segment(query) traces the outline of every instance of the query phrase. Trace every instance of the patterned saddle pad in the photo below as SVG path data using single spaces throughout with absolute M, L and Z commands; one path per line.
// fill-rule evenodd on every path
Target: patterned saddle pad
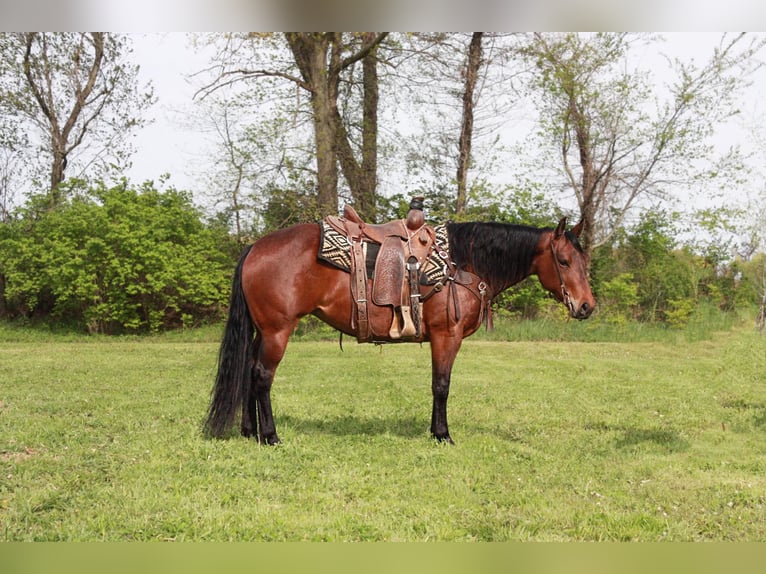
M 350 272 L 351 258 L 349 238 L 345 235 L 340 233 L 323 219 L 320 223 L 321 235 L 318 258 L 346 272 Z M 446 274 L 446 261 L 449 250 L 449 242 L 446 224 L 440 224 L 433 227 L 436 239 L 436 249 L 429 254 L 421 271 L 422 275 L 421 284 L 431 285 L 444 279 Z M 372 276 L 370 270 L 374 268 L 374 264 L 378 251 L 377 244 L 370 243 L 368 250 L 368 276 Z

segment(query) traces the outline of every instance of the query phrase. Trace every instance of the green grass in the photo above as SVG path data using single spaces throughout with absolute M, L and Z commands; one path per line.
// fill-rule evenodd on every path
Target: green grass
M 297 341 L 290 345 L 273 390 L 274 409 L 283 446 L 269 448 L 241 438 L 208 441 L 199 433 L 213 376 L 219 328 L 144 338 L 82 337 L 3 328 L 0 332 L 0 540 L 675 540 L 766 540 L 766 340 L 748 325 L 692 342 L 667 338 L 657 342 L 565 342 L 466 340 L 456 363 L 449 406 L 450 430 L 458 446 L 437 445 L 427 436 L 431 407 L 428 345 L 369 346 L 346 339 L 343 353 L 334 342 Z

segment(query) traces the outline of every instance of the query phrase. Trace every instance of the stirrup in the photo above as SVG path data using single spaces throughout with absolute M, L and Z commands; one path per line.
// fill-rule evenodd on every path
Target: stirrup
M 417 335 L 417 330 L 411 315 L 411 310 L 409 306 L 402 306 L 394 309 L 394 315 L 392 324 L 389 333 L 389 337 L 392 339 L 398 339 L 406 337 L 413 337 Z
M 401 333 L 401 337 L 413 337 L 416 335 L 417 331 L 411 315 L 411 310 L 409 306 L 402 306 L 401 311 L 404 325 Z
M 389 337 L 392 339 L 397 339 L 401 338 L 402 332 L 400 325 L 399 315 L 396 308 L 393 308 L 393 320 L 389 332 Z

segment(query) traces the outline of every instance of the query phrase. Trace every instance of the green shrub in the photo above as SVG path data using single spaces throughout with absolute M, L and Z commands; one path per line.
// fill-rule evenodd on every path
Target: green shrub
M 219 317 L 228 297 L 230 276 L 234 266 L 233 246 L 226 233 L 206 226 L 188 194 L 174 189 L 158 191 L 151 182 L 136 188 L 124 182 L 111 188 L 99 183 L 88 186 L 78 181 L 70 181 L 62 191 L 63 201 L 53 209 L 42 209 L 39 202 L 33 198 L 15 220 L 5 226 L 0 241 L 0 274 L 5 278 L 4 309 L 7 316 L 47 317 L 72 322 L 92 332 L 156 331 Z
M 694 300 L 686 298 L 687 299 L 673 299 L 668 302 L 668 306 L 664 311 L 665 319 L 669 326 L 676 328 L 682 328 L 687 325 L 695 309 L 695 304 Z
M 638 301 L 638 286 L 634 281 L 633 273 L 622 273 L 602 283 L 599 292 L 600 313 L 609 323 L 622 324 L 634 318 Z

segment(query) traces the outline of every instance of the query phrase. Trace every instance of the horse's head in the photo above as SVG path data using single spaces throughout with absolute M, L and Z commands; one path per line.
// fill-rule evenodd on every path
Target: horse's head
M 543 286 L 568 308 L 571 317 L 578 319 L 587 319 L 591 314 L 595 306 L 595 302 L 588 279 L 588 269 L 589 259 L 583 250 L 578 240 L 583 227 L 583 222 L 578 223 L 571 231 L 566 231 L 566 218 L 562 218 L 555 230 L 543 234 L 539 243 L 533 263 L 533 269 Z

